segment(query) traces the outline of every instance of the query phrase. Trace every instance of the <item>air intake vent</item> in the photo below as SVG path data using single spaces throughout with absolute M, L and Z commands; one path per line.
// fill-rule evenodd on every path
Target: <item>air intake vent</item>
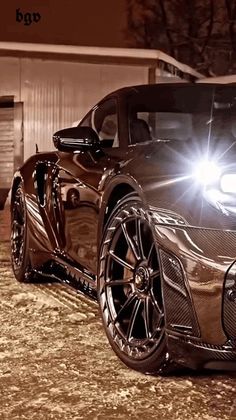
M 199 336 L 199 331 L 193 308 L 191 302 L 187 288 L 186 290 L 184 275 L 180 262 L 173 256 L 161 250 L 160 252 L 163 278 L 163 290 L 166 313 L 167 328 L 173 330 L 190 335 Z

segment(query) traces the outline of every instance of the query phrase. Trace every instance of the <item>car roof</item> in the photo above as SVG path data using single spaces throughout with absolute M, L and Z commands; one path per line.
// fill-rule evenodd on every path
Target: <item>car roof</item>
M 126 97 L 131 95 L 140 94 L 148 94 L 148 92 L 152 93 L 156 91 L 158 94 L 158 90 L 162 89 L 163 87 L 170 88 L 186 89 L 186 87 L 193 87 L 197 89 L 201 86 L 201 87 L 204 86 L 204 88 L 210 87 L 214 87 L 214 86 L 218 88 L 222 86 L 223 87 L 227 88 L 231 87 L 236 84 L 232 83 L 228 84 L 224 83 L 208 83 L 204 82 L 201 84 L 198 80 L 198 83 L 183 83 L 181 82 L 167 83 L 145 84 L 141 85 L 127 86 L 116 90 L 106 95 L 104 99 L 107 99 L 112 96 L 117 95 L 115 96 Z

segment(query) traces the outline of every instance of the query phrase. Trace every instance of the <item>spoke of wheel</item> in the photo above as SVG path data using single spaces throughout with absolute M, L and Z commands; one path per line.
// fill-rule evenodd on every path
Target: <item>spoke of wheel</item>
M 109 254 L 112 258 L 114 260 L 125 268 L 126 268 L 131 271 L 133 272 L 134 271 L 134 267 L 132 266 L 128 263 L 119 257 L 115 254 L 114 253 L 113 251 L 109 251 Z
M 22 237 L 22 232 L 18 230 L 16 231 L 14 231 L 13 234 L 13 239 L 16 243 L 17 242 L 21 241 Z
M 24 219 L 22 207 L 21 202 L 17 201 L 15 201 L 15 205 L 16 213 L 17 223 L 21 225 L 25 224 L 24 223 Z
M 159 339 L 157 338 L 161 336 L 162 329 L 163 331 L 162 327 L 158 326 L 153 332 L 150 338 L 150 340 L 151 340 Z M 161 316 L 160 320 L 163 318 Z M 160 324 L 160 323 L 159 321 L 159 326 Z
M 128 285 L 133 283 L 133 276 L 132 278 L 126 279 L 121 279 L 113 280 L 105 282 L 105 287 L 122 286 Z
M 127 230 L 127 226 L 126 223 L 122 223 L 121 225 L 123 233 L 125 237 L 126 241 L 128 245 L 131 249 L 137 261 L 138 260 L 140 259 L 140 253 L 139 255 L 137 248 L 136 250 L 136 245 L 133 241 L 133 240 L 130 236 Z
M 139 218 L 136 218 L 135 221 L 135 226 L 137 238 L 137 243 L 140 256 L 143 261 L 145 259 L 145 255 L 144 254 L 142 241 L 141 228 L 141 222 Z
M 150 326 L 150 309 L 151 299 L 147 296 L 144 301 L 144 320 L 146 335 L 147 338 L 149 338 L 151 337 Z
M 160 277 L 160 270 L 158 269 L 156 270 L 154 270 L 150 275 L 150 276 L 152 280 L 156 278 L 156 277 Z
M 129 323 L 127 333 L 127 341 L 131 341 L 130 340 L 134 326 L 137 316 L 140 306 L 140 305 L 142 301 L 139 298 L 135 303 L 133 308 Z
M 147 257 L 148 264 L 150 264 L 151 257 L 153 252 L 155 248 L 155 245 L 153 241 L 148 255 L 148 259 Z
M 14 238 L 15 245 L 18 247 L 20 246 L 21 241 L 21 237 L 18 236 Z
M 15 228 L 16 224 L 17 226 L 17 221 L 15 220 L 15 216 L 12 221 L 12 228 Z
M 128 305 L 132 305 L 133 303 L 137 298 L 136 294 L 131 294 L 127 299 L 124 304 L 121 308 L 117 314 L 115 319 L 114 322 L 115 323 L 119 321 L 120 317 L 121 317 L 123 312 L 125 312 L 125 310 L 130 306 Z

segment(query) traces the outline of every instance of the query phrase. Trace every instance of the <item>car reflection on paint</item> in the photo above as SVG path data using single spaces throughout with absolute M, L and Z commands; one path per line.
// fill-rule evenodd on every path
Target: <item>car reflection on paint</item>
M 97 204 L 100 197 L 97 193 L 93 191 L 87 190 L 86 186 L 81 185 L 77 183 L 71 185 L 65 184 L 65 186 L 62 182 L 61 187 L 61 198 L 65 207 L 69 208 L 74 209 L 80 206 L 86 205 L 93 206 L 97 209 Z

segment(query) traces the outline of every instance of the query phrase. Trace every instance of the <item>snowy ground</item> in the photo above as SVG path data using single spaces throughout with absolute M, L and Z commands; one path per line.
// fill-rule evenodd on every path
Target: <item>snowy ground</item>
M 181 376 L 166 378 L 144 376 L 128 369 L 118 360 L 110 348 L 103 332 L 96 303 L 60 284 L 20 284 L 15 281 L 10 267 L 8 234 L 9 224 L 8 211 L 0 212 L 0 311 L 1 317 L 0 356 L 0 419 L 58 420 L 83 419 L 143 419 L 203 419 L 236 419 L 236 375 L 224 374 L 185 374 Z

